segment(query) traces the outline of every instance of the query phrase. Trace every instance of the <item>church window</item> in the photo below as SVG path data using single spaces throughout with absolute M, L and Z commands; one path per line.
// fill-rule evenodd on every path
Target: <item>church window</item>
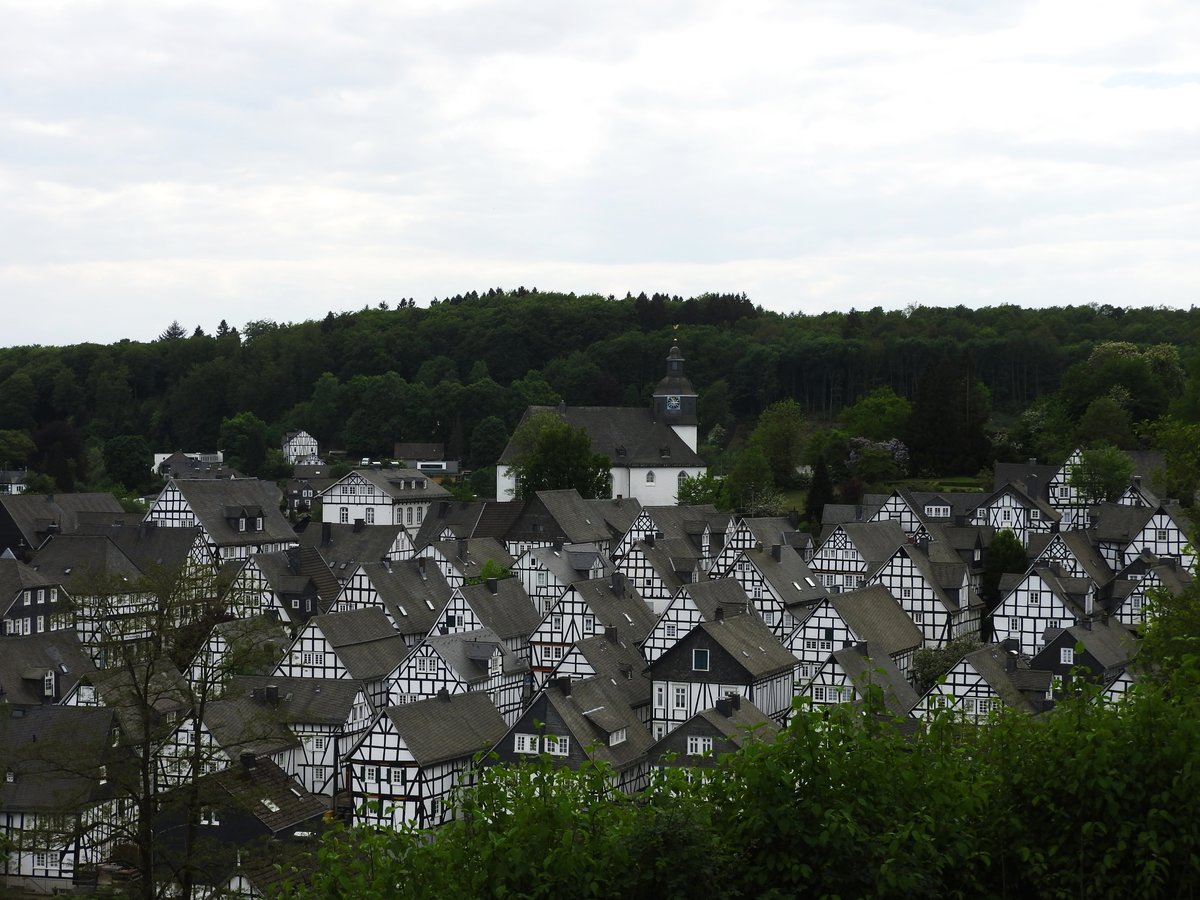
M 653 470 L 649 470 L 646 474 L 645 479 L 646 484 L 655 484 L 655 474 Z
M 681 489 L 689 477 L 687 471 L 680 471 L 678 478 L 678 485 Z

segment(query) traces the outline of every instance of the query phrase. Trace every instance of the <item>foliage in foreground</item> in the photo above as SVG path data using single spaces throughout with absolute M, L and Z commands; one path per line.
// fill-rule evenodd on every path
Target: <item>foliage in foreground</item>
M 983 728 L 942 717 L 921 734 L 904 738 L 891 722 L 846 707 L 828 715 L 803 707 L 775 743 L 752 742 L 705 778 L 687 779 L 677 770 L 635 800 L 611 792 L 603 765 L 572 773 L 543 760 L 514 769 L 492 768 L 462 801 L 460 820 L 442 828 L 432 842 L 415 833 L 355 830 L 330 836 L 319 852 L 318 871 L 308 885 L 290 885 L 281 895 L 289 898 L 478 897 L 686 897 L 697 891 L 713 897 L 1193 897 L 1200 888 L 1200 828 L 1195 821 L 1195 798 L 1200 795 L 1200 703 L 1173 684 L 1146 683 L 1118 705 L 1104 705 L 1094 693 L 1080 693 L 1040 719 L 1001 714 Z M 1194 674 L 1196 657 L 1184 664 Z

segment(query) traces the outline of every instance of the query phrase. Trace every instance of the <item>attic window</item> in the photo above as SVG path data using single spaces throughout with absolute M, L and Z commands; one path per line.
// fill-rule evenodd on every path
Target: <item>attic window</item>
M 268 809 L 271 813 L 277 813 L 280 811 L 280 807 L 272 800 L 268 798 L 263 798 L 261 801 L 262 805 Z
M 660 448 L 660 458 L 669 458 L 671 454 L 670 447 L 668 446 L 664 446 Z

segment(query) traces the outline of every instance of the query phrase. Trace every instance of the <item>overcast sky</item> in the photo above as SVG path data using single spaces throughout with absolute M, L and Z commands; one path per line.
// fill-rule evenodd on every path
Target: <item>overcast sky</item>
M 0 345 L 151 340 L 176 318 L 189 330 L 263 319 L 289 323 L 411 296 L 418 302 L 495 285 L 586 293 L 743 291 L 767 309 L 804 312 L 907 305 L 1086 304 L 1192 306 L 1200 294 L 1200 7 L 1194 0 L 875 0 L 791 2 L 648 0 L 487 2 L 480 0 L 145 2 L 0 2 Z

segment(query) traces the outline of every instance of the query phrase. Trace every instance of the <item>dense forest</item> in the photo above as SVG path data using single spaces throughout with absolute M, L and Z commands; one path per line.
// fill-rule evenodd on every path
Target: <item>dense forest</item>
M 672 341 L 678 341 L 701 400 L 702 451 L 720 473 L 736 466 L 736 452 L 764 410 L 781 401 L 792 401 L 811 430 L 829 428 L 810 444 L 809 463 L 819 454 L 834 468 L 833 478 L 871 483 L 899 474 L 974 474 L 997 459 L 1062 458 L 1074 445 L 1102 441 L 1125 449 L 1185 445 L 1200 413 L 1200 311 L 1106 306 L 877 309 L 807 316 L 766 312 L 744 295 L 601 297 L 519 290 L 458 295 L 420 307 L 407 300 L 294 324 L 255 320 L 233 328 L 223 321 L 210 331 L 173 321 L 154 342 L 0 348 L 0 468 L 29 468 L 42 489 L 139 488 L 151 451 L 222 449 L 249 474 L 284 476 L 273 450 L 283 432 L 304 428 L 327 449 L 343 449 L 353 456 L 389 457 L 396 441 L 438 441 L 473 469 L 491 464 L 529 403 L 639 404 L 647 401 Z M 854 463 L 873 454 L 893 457 L 880 471 L 853 472 Z M 887 440 L 904 442 L 901 454 Z

